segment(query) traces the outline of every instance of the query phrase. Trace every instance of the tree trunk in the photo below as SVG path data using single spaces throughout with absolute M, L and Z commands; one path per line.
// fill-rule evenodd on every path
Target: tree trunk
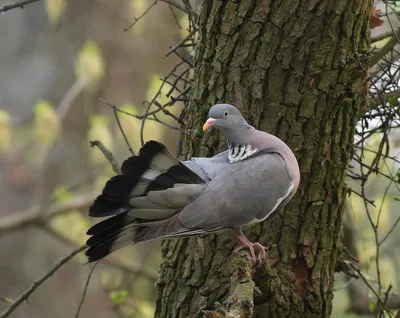
M 245 234 L 269 247 L 267 264 L 253 271 L 247 258 L 231 258 L 233 243 L 223 235 L 211 235 L 200 238 L 173 240 L 162 243 L 164 260 L 160 273 L 156 317 L 327 317 L 331 313 L 335 267 L 338 257 L 343 205 L 347 190 L 344 183 L 346 165 L 349 161 L 358 109 L 364 101 L 362 90 L 367 74 L 369 50 L 369 17 L 371 10 L 371 1 L 359 0 L 274 0 L 208 1 L 204 0 L 199 22 L 199 40 L 195 54 L 195 81 L 190 102 L 184 112 L 183 157 L 212 155 L 226 146 L 218 132 L 203 133 L 201 128 L 210 105 L 220 102 L 232 103 L 239 107 L 251 124 L 258 128 L 275 134 L 289 144 L 299 160 L 302 180 L 299 191 L 284 210 L 262 224 L 254 226 Z

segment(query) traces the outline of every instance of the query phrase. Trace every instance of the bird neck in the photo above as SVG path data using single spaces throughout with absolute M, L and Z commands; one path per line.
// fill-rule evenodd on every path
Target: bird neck
M 228 161 L 231 163 L 241 161 L 259 152 L 259 149 L 252 147 L 252 145 L 248 143 L 249 144 L 235 144 L 232 142 L 228 141 L 229 152 L 228 153 Z

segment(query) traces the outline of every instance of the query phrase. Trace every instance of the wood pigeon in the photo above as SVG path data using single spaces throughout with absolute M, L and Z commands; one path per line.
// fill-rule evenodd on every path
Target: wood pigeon
M 172 155 L 163 144 L 155 141 L 148 141 L 141 149 L 138 155 L 128 158 L 121 166 L 122 174 L 114 176 L 106 183 L 101 195 L 97 197 L 93 204 L 89 209 L 89 215 L 93 217 L 113 216 L 91 227 L 86 233 L 91 236 L 87 241 L 88 248 L 86 252 L 89 262 L 97 261 L 114 251 L 130 244 L 157 239 L 168 239 L 224 231 L 229 233 L 236 240 L 235 253 L 244 248 L 249 248 L 254 263 L 266 259 L 265 247 L 258 243 L 252 243 L 242 234 L 242 229 L 265 220 L 273 213 L 281 210 L 293 196 L 299 186 L 300 176 L 298 163 L 291 149 L 280 139 L 270 134 L 258 130 L 247 123 L 237 108 L 229 104 L 216 104 L 210 110 L 202 131 L 212 127 L 222 130 L 228 143 L 228 150 L 210 158 L 195 158 L 182 162 Z M 259 251 L 256 259 L 255 247 Z

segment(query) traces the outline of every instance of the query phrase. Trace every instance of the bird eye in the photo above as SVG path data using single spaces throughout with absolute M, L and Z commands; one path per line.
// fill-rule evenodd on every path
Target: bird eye
M 225 117 L 229 115 L 229 112 L 227 111 L 225 111 L 224 115 Z

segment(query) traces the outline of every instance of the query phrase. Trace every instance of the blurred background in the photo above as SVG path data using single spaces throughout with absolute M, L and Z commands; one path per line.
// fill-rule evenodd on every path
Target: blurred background
M 60 204 L 76 201 L 76 209 L 52 218 L 47 225 L 38 223 L 28 227 L 18 227 L 0 233 L 0 295 L 13 299 L 44 273 L 61 257 L 86 240 L 86 231 L 91 221 L 86 216 L 86 209 L 101 190 L 106 180 L 115 173 L 99 149 L 90 147 L 89 140 L 100 140 L 114 155 L 120 165 L 130 154 L 116 123 L 113 109 L 99 100 L 99 96 L 131 114 L 142 114 L 146 108 L 143 102 L 152 98 L 160 86 L 161 79 L 178 61 L 174 56 L 165 57 L 165 52 L 187 34 L 187 16 L 163 3 L 158 3 L 133 27 L 125 31 L 148 7 L 154 1 L 138 0 L 91 0 L 79 1 L 48 0 L 30 4 L 22 9 L 16 8 L 0 15 L 0 218 L 19 216 L 40 209 L 45 213 Z M 100 263 L 95 270 L 80 317 L 118 317 L 121 312 L 136 317 L 152 317 L 155 295 L 154 285 L 160 258 L 160 250 L 157 243 L 146 243 L 115 253 L 115 264 Z M 35 292 L 11 317 L 74 317 L 77 309 L 90 268 L 82 254 L 77 256 Z M 174 152 L 178 149 L 179 131 L 153 121 L 146 121 L 144 128 L 144 140 L 154 139 L 162 141 Z M 127 115 L 121 115 L 119 119 L 134 151 L 139 150 L 141 121 Z M 179 115 L 181 106 L 177 103 L 168 110 Z M 136 273 L 136 268 L 148 270 L 147 277 Z M 9 305 L 0 300 L 0 312 Z M 11 2 L 0 0 L 0 7 Z M 180 125 L 171 121 L 176 128 Z
M 112 105 L 127 113 L 139 116 L 146 111 L 146 105 L 157 93 L 164 77 L 183 59 L 174 54 L 166 57 L 166 51 L 190 34 L 189 17 L 161 0 L 153 6 L 154 0 L 90 0 L 80 1 L 46 0 L 33 3 L 21 9 L 17 8 L 0 15 L 0 295 L 0 313 L 9 306 L 9 300 L 15 298 L 57 261 L 86 240 L 85 232 L 92 222 L 86 215 L 87 208 L 114 171 L 99 149 L 91 147 L 89 141 L 100 140 L 113 154 L 119 166 L 130 153 L 118 126 Z M 155 284 L 161 253 L 159 243 L 143 243 L 117 252 L 97 266 L 91 279 L 80 317 L 152 317 L 154 312 Z M 359 266 L 372 285 L 377 284 L 375 231 L 371 226 L 368 215 L 380 220 L 378 236 L 383 239 L 400 217 L 399 184 L 386 176 L 395 176 L 399 168 L 400 138 L 394 128 L 387 139 L 388 157 L 395 158 L 378 162 L 381 173 L 374 173 L 365 186 L 369 200 L 375 201 L 375 207 L 367 211 L 363 200 L 353 194 L 348 200 L 345 213 L 344 243 L 359 262 Z M 58 271 L 9 317 L 18 318 L 75 317 L 90 269 L 82 252 Z M 164 123 L 146 120 L 143 128 L 140 120 L 125 114 L 118 115 L 120 122 L 134 152 L 138 151 L 142 140 L 156 139 L 163 142 L 176 154 L 179 150 L 179 124 L 170 116 L 160 113 L 158 119 Z M 337 274 L 333 317 L 357 317 L 370 314 L 376 307 L 373 294 L 361 279 L 356 280 L 342 274 Z M 394 229 L 379 251 L 381 285 L 386 289 L 391 282 L 395 302 L 400 282 L 400 230 Z M 372 164 L 380 147 L 383 134 L 377 131 L 363 145 L 371 151 L 363 155 L 363 163 Z M 378 37 L 399 26 L 398 15 L 394 14 L 383 18 L 387 22 L 373 29 L 373 36 Z M 175 69 L 176 74 L 186 73 L 190 82 L 191 70 L 187 63 Z M 160 103 L 168 101 L 169 89 L 167 84 L 157 97 Z M 179 101 L 168 109 L 175 116 L 179 116 L 183 104 Z M 359 193 L 363 191 L 359 182 L 349 178 L 349 184 Z M 388 42 L 390 35 L 374 43 L 378 49 Z M 179 51 L 189 61 L 191 48 Z M 376 1 L 376 7 L 386 12 L 384 2 Z M 376 128 L 383 122 L 375 119 L 370 125 Z M 130 24 L 145 13 L 144 17 L 129 29 Z M 192 1 L 193 8 L 198 9 L 199 1 Z M 0 8 L 11 1 L 0 0 Z M 46 223 L 40 216 L 42 212 L 46 217 Z

